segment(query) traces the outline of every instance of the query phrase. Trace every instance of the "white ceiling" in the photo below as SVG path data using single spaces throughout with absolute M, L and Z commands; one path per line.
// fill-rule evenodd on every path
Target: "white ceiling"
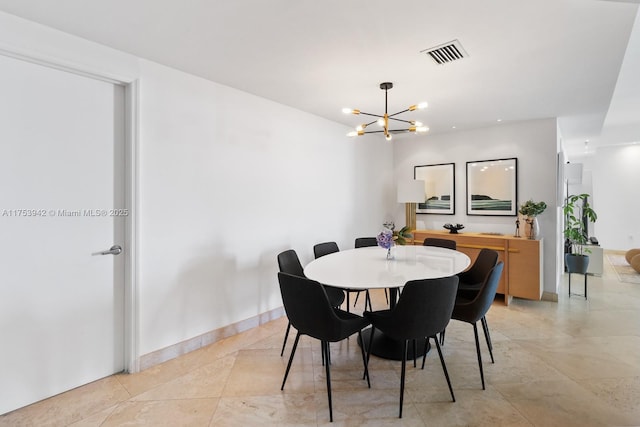
M 394 112 L 421 101 L 429 101 L 429 109 L 401 116 L 424 121 L 432 133 L 451 132 L 519 120 L 558 117 L 568 153 L 584 154 L 584 141 L 588 139 L 591 151 L 600 144 L 640 141 L 640 23 L 632 33 L 640 0 L 465 0 L 397 0 L 393 3 L 376 0 L 181 0 L 0 0 L 0 10 L 157 62 L 354 127 L 363 119 L 342 114 L 341 108 L 347 106 L 374 113 L 384 113 L 384 92 L 379 89 L 380 82 L 393 81 L 394 87 L 389 93 L 389 113 Z M 445 65 L 437 65 L 420 51 L 455 39 L 459 40 L 470 57 Z M 628 54 L 621 71 L 628 43 L 633 52 Z

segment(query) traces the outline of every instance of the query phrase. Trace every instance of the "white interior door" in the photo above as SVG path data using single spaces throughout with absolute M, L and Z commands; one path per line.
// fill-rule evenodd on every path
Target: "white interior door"
M 0 414 L 120 371 L 124 364 L 124 292 L 123 255 L 91 255 L 117 244 L 123 246 L 122 222 L 127 212 L 121 210 L 123 197 L 121 176 L 114 172 L 122 160 L 117 158 L 122 151 L 124 107 L 123 88 L 109 83 L 0 55 L 0 346 Z

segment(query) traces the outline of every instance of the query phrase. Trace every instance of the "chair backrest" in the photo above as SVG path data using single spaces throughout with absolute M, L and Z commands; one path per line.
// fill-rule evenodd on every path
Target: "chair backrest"
M 326 341 L 331 341 L 342 339 L 340 335 L 340 320 L 331 306 L 325 290 L 320 283 L 307 278 L 280 272 L 278 276 L 283 304 L 288 318 L 292 326 L 302 334 Z
M 290 249 L 285 251 L 278 254 L 277 258 L 280 272 L 291 274 L 296 276 L 305 277 L 303 268 L 298 257 L 296 252 L 292 249 Z
M 456 250 L 457 246 L 456 241 L 448 239 L 432 238 L 428 238 L 430 237 L 424 239 L 423 245 L 426 246 L 434 246 L 439 247 Z
M 440 278 L 407 281 L 395 307 L 387 318 L 375 320 L 375 326 L 391 338 L 398 340 L 404 340 L 430 337 L 443 331 L 450 321 L 455 301 L 458 284 L 457 276 Z
M 475 298 L 471 301 L 455 305 L 453 317 L 469 322 L 476 322 L 485 316 L 494 301 L 499 281 L 503 271 L 504 265 L 504 261 L 499 261 L 489 272 Z
M 497 264 L 499 255 L 497 251 L 490 249 L 482 248 L 479 253 L 471 268 L 459 274 L 458 275 L 461 282 L 469 285 L 480 284 L 485 280 L 490 270 Z
M 329 254 L 340 251 L 336 242 L 325 242 L 314 245 L 313 249 L 314 255 L 316 259 Z
M 355 248 L 370 247 L 374 247 L 378 245 L 376 237 L 363 237 L 359 238 L 355 238 Z

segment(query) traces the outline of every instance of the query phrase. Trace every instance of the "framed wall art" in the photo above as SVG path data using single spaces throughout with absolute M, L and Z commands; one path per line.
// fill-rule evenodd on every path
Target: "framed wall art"
M 517 216 L 517 158 L 501 159 L 466 162 L 466 173 L 467 183 L 466 187 L 467 215 Z
M 424 165 L 414 166 L 414 179 L 424 181 L 425 193 L 424 203 L 417 203 L 416 210 L 416 214 L 440 214 L 451 215 L 455 214 L 455 163 L 447 163 L 445 164 Z

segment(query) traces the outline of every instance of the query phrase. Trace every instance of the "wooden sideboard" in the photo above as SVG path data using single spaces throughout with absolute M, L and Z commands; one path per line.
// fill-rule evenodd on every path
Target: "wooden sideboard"
M 458 234 L 452 234 L 447 231 L 433 230 L 413 230 L 413 244 L 423 244 L 424 238 L 433 237 L 455 240 L 459 251 L 468 255 L 473 263 L 482 248 L 494 249 L 499 253 L 499 260 L 504 261 L 504 270 L 496 293 L 504 295 L 504 302 L 508 305 L 512 297 L 536 300 L 541 300 L 543 289 L 543 241 L 505 235 L 486 233 L 459 232 Z

